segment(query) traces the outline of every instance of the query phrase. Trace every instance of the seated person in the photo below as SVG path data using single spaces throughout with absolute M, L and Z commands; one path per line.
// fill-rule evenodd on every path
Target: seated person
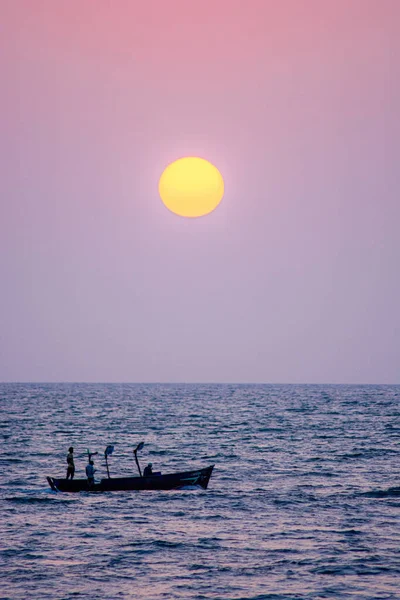
M 153 474 L 152 469 L 152 463 L 148 463 L 148 464 L 145 468 L 143 474 L 143 476 L 151 476 Z

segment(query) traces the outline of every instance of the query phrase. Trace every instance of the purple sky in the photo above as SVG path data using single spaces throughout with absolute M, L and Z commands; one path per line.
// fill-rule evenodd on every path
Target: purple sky
M 400 3 L 396 0 L 246 0 L 152 0 L 140 1 L 2 0 L 0 8 L 0 169 L 0 381 L 321 382 L 400 383 L 400 166 Z M 225 177 L 225 197 L 216 211 L 201 219 L 185 219 L 168 212 L 157 195 L 158 178 L 168 163 L 184 155 L 200 155 L 215 164 Z

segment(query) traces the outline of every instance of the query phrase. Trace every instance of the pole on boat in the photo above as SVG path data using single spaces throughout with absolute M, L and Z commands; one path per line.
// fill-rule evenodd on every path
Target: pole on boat
M 108 478 L 110 478 L 109 468 L 108 463 L 108 456 L 112 454 L 114 450 L 114 446 L 112 445 L 108 445 L 106 448 L 104 453 L 106 464 Z
M 142 477 L 142 473 L 140 467 L 137 456 L 137 452 L 141 450 L 144 446 L 144 442 L 140 442 L 137 446 L 133 451 L 138 469 L 140 477 Z

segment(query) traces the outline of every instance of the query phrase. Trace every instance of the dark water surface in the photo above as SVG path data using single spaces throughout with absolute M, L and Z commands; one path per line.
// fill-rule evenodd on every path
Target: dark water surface
M 0 384 L 1 432 L 2 443 L 0 473 L 1 514 L 0 537 L 0 599 L 116 599 L 120 598 L 173 599 L 247 599 L 336 598 L 387 599 L 400 597 L 400 386 L 200 385 Z M 165 473 L 216 464 L 208 490 L 192 489 L 168 492 L 115 492 L 107 494 L 59 494 L 48 489 L 46 475 L 64 476 L 68 446 L 75 447 L 77 476 L 83 476 L 87 449 L 102 452 L 108 443 L 116 444 L 110 462 L 112 475 L 137 474 L 131 450 L 142 439 L 146 443 L 140 459 Z M 97 476 L 106 476 L 103 460 L 96 456 Z

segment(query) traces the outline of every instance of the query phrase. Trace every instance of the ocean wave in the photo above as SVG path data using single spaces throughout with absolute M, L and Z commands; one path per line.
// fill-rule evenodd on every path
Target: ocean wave
M 381 393 L 379 406 L 371 389 L 354 386 L 323 386 L 103 385 L 80 385 L 0 386 L 0 391 L 7 396 L 7 453 L 0 472 L 0 493 L 4 514 L 0 524 L 0 538 L 6 553 L 2 555 L 2 576 L 12 600 L 88 598 L 110 600 L 135 597 L 150 600 L 303 600 L 362 598 L 394 598 L 398 597 L 398 512 L 400 491 L 396 479 L 398 456 L 398 396 L 395 388 L 375 388 Z M 132 473 L 132 449 L 141 439 L 146 443 L 139 458 L 141 465 L 157 455 L 157 468 L 166 473 L 212 460 L 217 466 L 206 492 L 193 487 L 177 491 L 95 494 L 57 494 L 45 486 L 45 474 L 64 471 L 66 451 L 71 444 L 75 447 L 77 468 L 84 473 L 87 447 L 101 450 L 114 439 L 116 452 L 109 458 L 111 474 Z M 99 476 L 107 476 L 102 456 L 94 460 Z

